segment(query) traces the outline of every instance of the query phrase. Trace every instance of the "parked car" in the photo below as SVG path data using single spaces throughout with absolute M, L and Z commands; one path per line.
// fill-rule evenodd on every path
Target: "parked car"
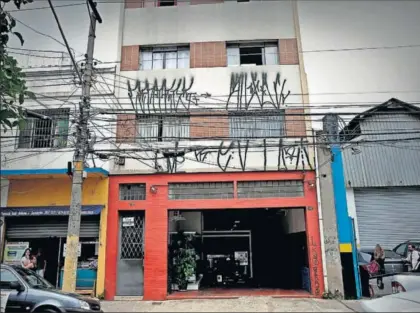
M 414 245 L 418 249 L 420 246 L 420 240 L 408 240 L 398 245 L 391 250 L 405 258 L 407 257 L 408 253 L 408 246 L 409 244 Z
M 420 312 L 420 290 L 416 290 L 408 292 L 394 294 L 371 300 L 362 300 L 361 305 L 363 312 Z
M 392 250 L 386 249 L 384 249 L 385 257 L 385 274 L 388 274 L 404 272 L 406 269 L 406 263 L 403 259 L 401 255 L 398 254 Z M 359 251 L 365 255 L 368 254 L 372 259 L 372 257 L 374 253 L 374 249 L 372 248 L 363 248 Z M 371 260 L 367 260 L 368 263 Z
M 420 290 L 420 267 L 418 267 L 415 271 L 402 273 L 397 274 L 392 276 L 392 283 L 393 293 L 405 292 L 415 290 Z
M 25 269 L 20 266 L 1 264 L 0 271 L 0 277 L 1 301 L 2 311 L 9 312 L 47 312 L 54 313 L 77 312 L 102 312 L 99 299 L 98 299 L 65 292 L 55 289 L 51 284 L 31 270 Z

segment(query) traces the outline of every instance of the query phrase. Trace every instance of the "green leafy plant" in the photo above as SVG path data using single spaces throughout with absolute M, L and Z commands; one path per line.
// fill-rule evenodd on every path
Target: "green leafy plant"
M 196 262 L 196 253 L 192 243 L 192 238 L 181 232 L 175 236 L 171 246 L 173 262 L 172 271 L 172 281 L 177 284 L 180 290 L 186 290 L 188 285 L 188 280 L 195 274 L 197 265 Z
M 16 25 L 16 20 L 4 9 L 7 3 L 12 2 L 9 0 L 0 0 L 0 101 L 1 105 L 0 110 L 0 126 L 6 131 L 18 125 L 22 126 L 24 119 L 24 110 L 22 106 L 26 97 L 34 99 L 35 95 L 26 88 L 25 75 L 14 57 L 7 54 L 7 45 L 11 36 L 17 37 L 23 46 L 24 40 L 20 33 L 13 30 Z M 21 5 L 33 2 L 33 0 L 14 0 L 13 2 L 19 10 Z

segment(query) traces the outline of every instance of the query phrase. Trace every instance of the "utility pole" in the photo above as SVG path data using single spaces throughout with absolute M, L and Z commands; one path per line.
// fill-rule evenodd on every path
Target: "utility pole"
M 88 123 L 90 111 L 90 94 L 93 65 L 93 58 L 95 38 L 96 22 L 102 23 L 102 20 L 96 8 L 96 4 L 91 0 L 87 0 L 92 12 L 90 15 L 90 22 L 89 33 L 85 65 L 85 69 L 83 74 L 82 97 L 79 107 L 79 112 L 76 136 L 76 148 L 74 158 L 74 166 L 72 183 L 71 198 L 66 246 L 66 252 L 64 268 L 64 277 L 62 289 L 68 292 L 74 292 L 76 288 L 76 277 L 78 257 L 78 252 L 80 228 L 82 200 L 82 190 L 84 175 L 84 164 L 87 152 L 88 144 Z

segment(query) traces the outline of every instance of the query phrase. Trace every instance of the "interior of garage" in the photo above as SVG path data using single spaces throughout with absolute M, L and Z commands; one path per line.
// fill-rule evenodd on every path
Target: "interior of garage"
M 173 292 L 180 289 L 195 290 L 226 289 L 257 289 L 310 290 L 307 250 L 307 244 L 304 209 L 274 209 L 262 208 L 260 209 L 235 209 L 191 211 L 169 211 L 169 230 L 168 271 L 169 291 Z M 188 279 L 188 284 L 180 287 L 182 269 L 187 269 Z M 180 253 L 183 249 L 192 252 L 187 256 Z M 185 263 L 189 264 L 193 271 L 188 272 L 188 268 Z M 191 261 L 191 255 L 196 261 Z

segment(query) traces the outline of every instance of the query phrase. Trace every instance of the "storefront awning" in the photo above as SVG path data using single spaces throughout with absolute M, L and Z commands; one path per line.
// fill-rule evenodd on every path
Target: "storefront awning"
M 0 215 L 8 217 L 9 216 L 68 216 L 69 214 L 70 206 L 41 206 L 37 207 L 1 207 Z M 82 207 L 82 215 L 99 215 L 104 205 L 87 205 Z

